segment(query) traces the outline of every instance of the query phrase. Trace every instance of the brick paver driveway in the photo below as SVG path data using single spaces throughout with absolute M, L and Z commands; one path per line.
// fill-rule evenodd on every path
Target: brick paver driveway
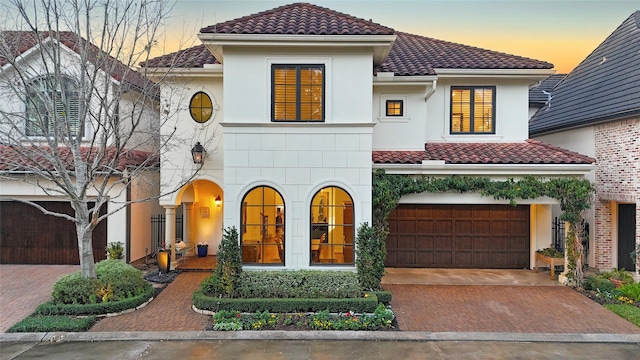
M 623 319 L 569 287 L 559 286 L 446 285 L 392 284 L 383 284 L 384 289 L 391 291 L 393 295 L 392 306 L 397 316 L 400 329 L 408 331 L 447 332 L 505 332 L 530 333 L 640 333 L 640 328 Z
M 0 332 L 4 332 L 14 324 L 31 314 L 37 306 L 49 300 L 55 281 L 60 277 L 64 275 L 78 270 L 80 266 L 74 265 L 0 265 Z

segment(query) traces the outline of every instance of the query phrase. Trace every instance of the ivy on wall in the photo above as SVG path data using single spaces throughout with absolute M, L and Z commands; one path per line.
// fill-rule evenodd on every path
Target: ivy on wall
M 473 192 L 499 200 L 508 200 L 514 207 L 518 200 L 533 199 L 541 197 L 547 197 L 559 200 L 562 211 L 561 219 L 569 224 L 567 240 L 567 253 L 569 274 L 578 285 L 582 279 L 582 243 L 578 235 L 582 233 L 582 213 L 590 207 L 592 197 L 594 193 L 594 187 L 588 180 L 571 177 L 557 178 L 547 180 L 538 177 L 526 176 L 519 180 L 515 180 L 511 178 L 504 181 L 498 181 L 483 177 L 458 176 L 442 177 L 435 178 L 431 177 L 407 175 L 391 175 L 380 169 L 373 173 L 373 224 L 385 238 L 388 234 L 388 218 L 390 214 L 397 206 L 401 197 L 405 195 L 427 192 L 439 193 L 448 192 L 460 193 Z

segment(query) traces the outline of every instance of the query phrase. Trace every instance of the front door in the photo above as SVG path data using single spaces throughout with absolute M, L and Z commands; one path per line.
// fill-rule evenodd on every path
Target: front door
M 623 268 L 629 271 L 635 271 L 635 264 L 629 254 L 634 251 L 636 234 L 635 235 L 636 223 L 636 204 L 618 204 L 618 269 Z

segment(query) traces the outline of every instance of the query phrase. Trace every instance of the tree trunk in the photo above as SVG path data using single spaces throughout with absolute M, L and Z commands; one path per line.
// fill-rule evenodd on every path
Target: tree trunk
M 76 223 L 76 228 L 80 260 L 81 275 L 85 278 L 95 278 L 96 276 L 92 244 L 92 229 L 94 228 L 89 226 L 89 218 L 85 202 L 85 209 L 75 209 L 77 219 L 82 219 L 82 221 Z M 78 213 L 82 211 L 82 215 Z

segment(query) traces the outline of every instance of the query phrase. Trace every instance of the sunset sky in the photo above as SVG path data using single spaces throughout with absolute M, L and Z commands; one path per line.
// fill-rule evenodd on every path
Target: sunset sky
M 537 59 L 553 63 L 558 73 L 567 73 L 575 67 L 629 16 L 640 7 L 639 1 L 535 0 L 486 1 L 482 0 L 401 0 L 397 1 L 381 0 L 305 0 L 311 3 L 379 23 L 397 30 Z M 178 44 L 181 40 L 185 48 L 199 43 L 195 36 L 201 27 L 225 21 L 297 1 L 247 0 L 222 1 L 212 0 L 178 0 L 167 25 L 164 53 L 178 50 Z

